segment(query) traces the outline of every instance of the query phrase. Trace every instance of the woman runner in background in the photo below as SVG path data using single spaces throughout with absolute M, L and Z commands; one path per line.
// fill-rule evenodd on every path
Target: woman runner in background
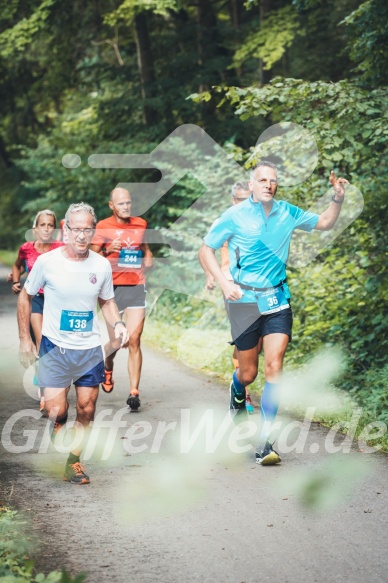
M 26 242 L 20 246 L 17 258 L 12 268 L 12 290 L 15 294 L 19 294 L 21 290 L 20 277 L 24 266 L 24 268 L 27 273 L 31 271 L 36 260 L 42 253 L 45 253 L 64 245 L 62 241 L 53 240 L 54 232 L 56 228 L 56 217 L 53 211 L 46 209 L 37 213 L 32 226 L 34 233 L 35 241 Z M 44 292 L 41 288 L 32 301 L 31 326 L 34 334 L 36 347 L 39 352 L 40 341 L 41 343 L 44 297 Z M 44 411 L 44 396 L 39 387 L 40 411 Z

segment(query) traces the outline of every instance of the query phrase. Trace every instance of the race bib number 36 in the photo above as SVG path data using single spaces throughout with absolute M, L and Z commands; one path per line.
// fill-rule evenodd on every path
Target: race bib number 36
M 62 310 L 61 314 L 60 327 L 60 331 L 67 333 L 88 333 L 92 332 L 93 326 L 93 311 L 80 311 Z
M 276 288 L 270 288 L 262 292 L 257 292 L 257 301 L 259 312 L 262 314 L 267 314 L 274 313 L 280 311 L 289 307 L 289 303 L 281 286 Z
M 126 268 L 137 269 L 141 268 L 142 264 L 142 260 L 143 254 L 142 250 L 137 250 L 124 248 L 120 250 L 119 257 L 118 266 Z

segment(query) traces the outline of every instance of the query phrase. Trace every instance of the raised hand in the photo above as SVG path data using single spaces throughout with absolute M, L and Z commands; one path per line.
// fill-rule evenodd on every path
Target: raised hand
M 330 182 L 335 191 L 336 196 L 340 199 L 344 198 L 345 194 L 345 185 L 350 183 L 349 182 L 349 181 L 341 177 L 337 178 L 334 172 L 335 171 L 331 171 L 330 176 Z

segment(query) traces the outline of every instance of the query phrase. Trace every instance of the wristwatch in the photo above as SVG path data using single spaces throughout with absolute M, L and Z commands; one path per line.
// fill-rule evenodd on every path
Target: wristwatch
M 115 322 L 113 326 L 114 329 L 118 324 L 122 324 L 125 328 L 126 327 L 125 322 L 121 320 L 116 322 Z
M 332 201 L 337 204 L 342 204 L 344 200 L 344 196 L 339 200 L 335 198 L 335 193 L 332 197 Z

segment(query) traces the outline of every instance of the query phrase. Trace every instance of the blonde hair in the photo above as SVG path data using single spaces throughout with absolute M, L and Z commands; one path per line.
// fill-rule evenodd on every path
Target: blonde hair
M 54 212 L 48 209 L 44 209 L 46 210 L 42 210 L 37 213 L 33 222 L 32 228 L 36 228 L 37 226 L 38 220 L 41 215 L 44 214 L 48 215 L 53 217 L 54 221 L 54 228 L 56 228 L 56 216 Z

